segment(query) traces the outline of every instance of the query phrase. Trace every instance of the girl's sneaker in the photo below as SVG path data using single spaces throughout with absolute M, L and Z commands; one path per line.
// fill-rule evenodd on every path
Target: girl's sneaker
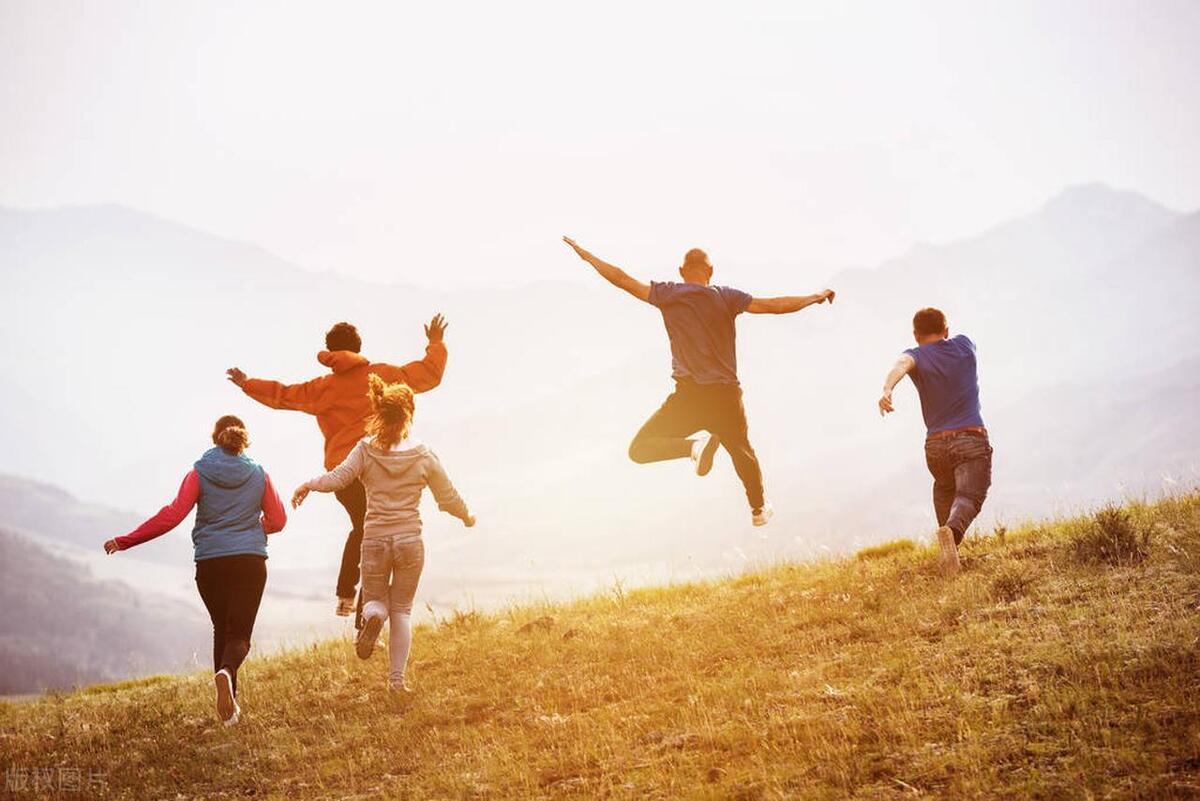
M 214 676 L 214 683 L 216 695 L 216 709 L 219 719 L 226 725 L 234 725 L 240 715 L 240 710 L 233 694 L 232 677 L 227 669 L 222 668 Z
M 359 630 L 356 640 L 356 652 L 359 658 L 367 660 L 372 654 L 385 618 L 373 616 L 364 616 L 363 627 Z

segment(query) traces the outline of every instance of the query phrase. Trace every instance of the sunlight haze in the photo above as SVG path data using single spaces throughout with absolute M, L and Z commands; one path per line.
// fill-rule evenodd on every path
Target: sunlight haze
M 1029 209 L 1067 184 L 1096 181 L 1139 191 L 1180 211 L 1200 206 L 1200 109 L 1195 89 L 1200 70 L 1200 6 L 1187 2 L 1017 3 L 489 4 L 115 3 L 17 2 L 0 2 L 0 205 L 26 207 L 115 202 L 260 246 L 309 269 L 432 287 L 589 277 L 562 254 L 557 235 L 568 233 L 647 275 L 669 275 L 686 247 L 703 245 L 725 273 L 759 288 L 786 266 L 801 283 L 824 280 L 842 266 L 871 266 L 919 242 L 945 242 Z

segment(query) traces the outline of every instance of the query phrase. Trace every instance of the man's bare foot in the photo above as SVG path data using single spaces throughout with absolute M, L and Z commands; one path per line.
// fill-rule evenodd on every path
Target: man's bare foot
M 961 567 L 953 530 L 946 525 L 937 529 L 937 538 L 940 549 L 940 562 L 943 575 L 950 577 L 956 575 L 961 571 Z

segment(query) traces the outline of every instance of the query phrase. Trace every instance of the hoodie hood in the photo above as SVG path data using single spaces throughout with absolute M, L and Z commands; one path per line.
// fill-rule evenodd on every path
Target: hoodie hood
M 359 353 L 343 350 L 341 351 L 321 351 L 318 355 L 318 361 L 323 365 L 330 368 L 336 375 L 369 364 L 369 360 Z
M 231 489 L 241 487 L 259 470 L 258 464 L 243 454 L 234 456 L 217 446 L 206 452 L 194 465 L 197 472 L 204 479 L 220 487 Z
M 426 446 L 418 442 L 414 443 L 402 450 L 394 450 L 384 451 L 364 441 L 365 456 L 387 475 L 391 481 L 399 481 L 407 477 L 419 474 L 423 475 L 424 463 L 430 452 Z M 412 440 L 406 440 L 404 444 L 409 444 Z

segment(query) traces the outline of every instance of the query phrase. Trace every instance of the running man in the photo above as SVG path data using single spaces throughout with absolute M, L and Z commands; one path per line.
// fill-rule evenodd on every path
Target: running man
M 439 386 L 448 357 L 443 335 L 448 325 L 439 313 L 424 327 L 428 342 L 424 358 L 401 366 L 372 362 L 360 354 L 362 343 L 357 328 L 348 322 L 338 322 L 325 335 L 326 350 L 319 353 L 316 359 L 332 372 L 301 384 L 285 385 L 276 381 L 250 378 L 236 366 L 227 371 L 228 378 L 251 398 L 271 408 L 299 411 L 316 416 L 318 425 L 325 438 L 325 469 L 331 469 L 340 464 L 365 434 L 366 420 L 372 411 L 368 393 L 368 377 L 375 374 L 388 383 L 404 383 L 418 394 Z M 335 495 L 348 514 L 352 527 L 345 543 L 336 587 L 338 616 L 349 616 L 355 609 L 355 596 L 359 578 L 360 552 L 367 506 L 366 494 L 362 483 L 356 480 Z
M 717 446 L 725 447 L 744 486 L 755 527 L 767 524 L 774 509 L 764 496 L 761 470 L 750 440 L 736 364 L 736 318 L 740 313 L 781 314 L 796 312 L 811 305 L 834 301 L 835 293 L 828 289 L 814 295 L 765 298 L 757 298 L 734 288 L 709 285 L 714 269 L 706 253 L 698 248 L 687 251 L 679 271 L 683 282 L 652 282 L 648 285 L 588 252 L 570 238 L 563 239 L 608 282 L 661 310 L 671 347 L 675 390 L 640 429 L 629 447 L 630 459 L 640 464 L 673 459 L 691 458 L 696 474 L 704 477 L 711 469 Z M 690 438 L 700 430 L 707 433 L 694 439 Z
M 913 333 L 918 346 L 904 351 L 886 377 L 878 406 L 881 416 L 893 411 L 892 390 L 905 375 L 910 376 L 918 391 L 927 432 L 925 447 L 926 464 L 933 477 L 933 503 L 938 524 L 937 537 L 940 547 L 943 572 L 950 576 L 960 571 L 957 549 L 969 527 L 981 510 L 991 483 L 992 449 L 981 414 L 975 343 L 963 334 L 950 338 L 947 320 L 943 312 L 934 308 L 923 308 L 913 317 Z

